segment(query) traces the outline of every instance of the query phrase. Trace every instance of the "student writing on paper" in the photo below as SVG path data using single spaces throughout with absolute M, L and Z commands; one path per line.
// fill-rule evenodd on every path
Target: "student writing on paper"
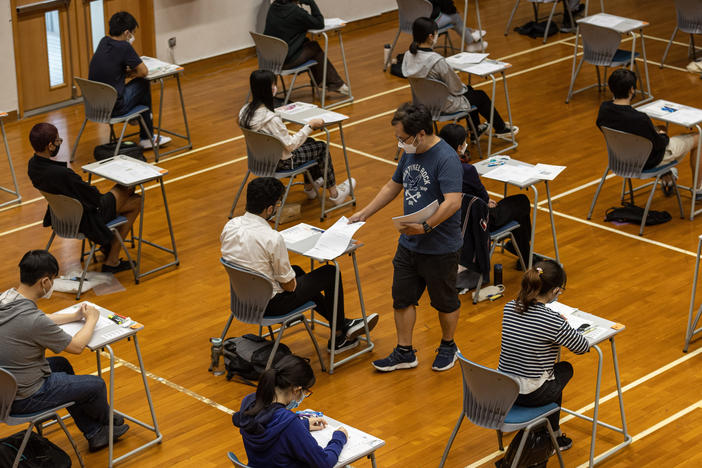
M 624 68 L 620 68 L 612 72 L 608 80 L 608 86 L 614 97 L 613 101 L 606 101 L 601 104 L 596 123 L 598 127 L 606 127 L 641 136 L 651 141 L 652 149 L 643 169 L 649 169 L 683 159 L 687 153 L 690 153 L 689 163 L 694 175 L 696 159 L 696 149 L 699 143 L 697 133 L 691 133 L 669 137 L 664 126 L 656 127 L 648 115 L 633 108 L 630 103 L 635 95 L 637 77 L 633 71 Z M 664 184 L 663 188 L 666 196 L 673 196 L 673 187 L 671 177 L 677 177 L 677 168 L 673 168 L 670 173 L 663 176 Z M 698 184 L 702 184 L 702 166 L 698 174 Z M 698 193 L 697 200 L 702 200 L 702 193 Z M 702 190 L 701 186 L 696 190 Z
M 250 78 L 250 85 L 252 100 L 242 108 L 239 114 L 239 125 L 244 128 L 269 134 L 278 138 L 286 146 L 282 157 L 277 166 L 277 170 L 289 170 L 312 160 L 317 161 L 317 165 L 308 169 L 313 179 L 309 180 L 306 173 L 304 189 L 308 199 L 315 199 L 318 195 L 317 189 L 321 189 L 324 194 L 323 179 L 327 146 L 325 142 L 315 140 L 309 137 L 313 130 L 323 128 L 324 122 L 320 119 L 312 119 L 292 136 L 288 131 L 282 119 L 274 110 L 274 96 L 277 92 L 276 77 L 272 72 L 265 70 L 258 70 L 251 73 Z M 352 183 L 355 190 L 356 180 L 352 178 L 343 182 L 337 186 L 331 155 L 329 155 L 326 186 L 329 193 L 329 200 L 336 205 L 344 202 L 350 193 Z
M 136 19 L 128 12 L 121 11 L 114 14 L 109 21 L 109 35 L 104 37 L 100 42 L 90 62 L 89 69 L 89 79 L 107 84 L 115 88 L 118 95 L 112 115 L 117 116 L 124 115 L 137 106 L 142 105 L 148 107 L 149 111 L 142 113 L 148 132 L 144 128 L 140 128 L 140 146 L 146 149 L 153 148 L 153 143 L 149 138 L 149 133 L 154 139 L 150 82 L 144 78 L 148 75 L 148 69 L 132 46 L 135 39 L 135 31 L 138 26 Z M 161 136 L 158 145 L 162 146 L 171 141 L 171 137 Z M 128 83 L 124 83 L 126 79 L 131 79 Z
M 105 256 L 102 267 L 102 272 L 115 273 L 131 269 L 129 262 L 119 258 L 121 247 L 118 239 L 106 225 L 120 215 L 127 218 L 127 222 L 117 228 L 121 236 L 125 239 L 141 209 L 141 198 L 133 189 L 118 185 L 113 186 L 109 192 L 103 194 L 95 187 L 87 183 L 63 161 L 53 160 L 58 154 L 62 141 L 56 127 L 48 123 L 38 123 L 32 129 L 28 138 L 35 152 L 28 165 L 28 174 L 34 187 L 43 192 L 66 196 L 78 200 L 83 208 L 79 231 L 92 241 L 101 245 L 100 249 Z M 48 206 L 42 225 L 51 226 L 51 210 Z
M 503 313 L 501 347 L 498 369 L 514 377 L 519 383 L 520 391 L 515 403 L 520 406 L 537 407 L 552 403 L 561 405 L 563 389 L 573 376 L 573 366 L 566 361 L 556 362 L 559 356 L 559 347 L 563 346 L 577 354 L 585 354 L 589 349 L 589 344 L 583 335 L 574 330 L 562 316 L 545 306 L 549 303 L 555 301 L 565 289 L 567 277 L 563 268 L 552 259 L 538 262 L 524 273 L 520 291 L 516 299 L 509 302 L 505 305 Z M 572 440 L 562 433 L 559 426 L 560 412 L 555 412 L 548 417 L 552 428 L 556 434 L 560 451 L 569 449 L 572 445 Z
M 349 218 L 349 222 L 364 221 L 393 200 L 403 189 L 404 215 L 420 210 L 438 199 L 438 210 L 423 223 L 408 223 L 402 230 L 393 262 L 394 270 L 392 288 L 393 306 L 398 344 L 388 357 L 374 361 L 373 366 L 378 370 L 384 372 L 417 367 L 418 361 L 412 343 L 413 328 L 416 321 L 418 301 L 427 288 L 431 301 L 431 306 L 437 310 L 442 335 L 432 367 L 436 371 L 444 371 L 452 368 L 457 358 L 457 348 L 454 338 L 460 310 L 460 303 L 456 288 L 458 257 L 462 243 L 460 222 L 461 190 L 461 167 L 453 149 L 433 132 L 432 115 L 425 106 L 406 103 L 398 108 L 392 119 L 395 136 L 404 153 L 392 177 L 369 204 Z
M 277 178 L 263 177 L 252 180 L 247 186 L 246 205 L 246 213 L 227 222 L 220 236 L 222 257 L 226 260 L 260 273 L 269 278 L 273 287 L 273 294 L 268 304 L 264 316 L 284 315 L 310 301 L 316 302 L 315 310 L 332 324 L 336 268 L 329 263 L 307 273 L 297 265 L 291 266 L 283 237 L 280 233 L 271 228 L 267 220 L 274 218 L 279 207 L 285 187 Z M 356 347 L 359 343 L 357 337 L 366 330 L 362 319 L 349 319 L 345 318 L 343 286 L 340 278 L 339 283 L 337 309 L 337 322 L 335 350 L 341 352 Z M 378 314 L 367 315 L 369 330 L 377 324 Z M 331 339 L 326 347 L 331 350 Z
M 315 383 L 314 373 L 307 359 L 293 355 L 287 355 L 262 374 L 255 393 L 250 394 L 243 399 L 239 411 L 234 413 L 232 417 L 233 424 L 240 429 L 248 459 L 247 465 L 253 468 L 301 468 L 305 467 L 330 468 L 335 466 L 348 437 L 347 431 L 342 427 L 335 430 L 330 441 L 325 448 L 320 447 L 315 439 L 310 435 L 310 431 L 323 429 L 326 425 L 326 420 L 318 417 L 302 417 L 292 412 L 312 393 L 310 389 Z
M 528 254 L 530 245 L 531 225 L 530 202 L 527 196 L 523 194 L 512 195 L 504 198 L 497 202 L 490 198 L 475 168 L 469 161 L 470 157 L 467 153 L 468 142 L 466 140 L 467 135 L 464 127 L 457 124 L 448 124 L 441 129 L 440 136 L 458 153 L 463 171 L 462 182 L 462 192 L 471 197 L 475 196 L 487 203 L 489 215 L 488 222 L 488 230 L 493 231 L 513 221 L 519 222 L 520 226 L 514 233 L 518 248 L 528 264 Z M 516 256 L 516 250 L 510 241 L 505 244 L 505 249 Z M 516 268 L 521 270 L 521 264 L 517 258 Z M 463 217 L 467 213 L 462 213 Z
M 307 30 L 318 30 L 324 28 L 324 17 L 314 0 L 275 0 L 270 6 L 266 18 L 264 34 L 280 38 L 288 44 L 288 52 L 284 64 L 284 69 L 295 68 L 311 60 L 318 62 L 311 69 L 315 81 L 320 87 L 323 81 L 324 65 L 324 52 L 317 42 L 307 38 Z M 349 95 L 349 89 L 329 60 L 327 60 L 327 89 L 344 95 Z M 302 4 L 309 7 L 310 13 L 303 9 Z
M 468 111 L 472 106 L 476 106 L 477 111 L 471 112 L 470 116 L 479 134 L 485 132 L 488 128 L 487 122 L 481 125 L 479 115 L 483 116 L 486 120 L 490 120 L 491 100 L 483 90 L 475 90 L 471 86 L 463 84 L 458 76 L 442 56 L 432 50 L 438 40 L 438 26 L 432 19 L 420 16 L 413 24 L 413 41 L 408 52 L 403 56 L 402 71 L 405 77 L 425 78 L 440 81 L 447 85 L 450 94 L 441 111 L 445 113 L 453 113 L 461 111 Z M 495 109 L 493 121 L 494 131 L 497 136 L 510 136 L 511 132 L 516 135 L 520 129 L 516 126 L 510 126 L 500 117 L 499 112 Z
M 36 305 L 37 300 L 50 298 L 59 268 L 57 260 L 47 250 L 33 250 L 26 253 L 19 263 L 20 283 L 18 287 L 9 289 L 0 295 L 0 367 L 13 375 L 17 383 L 17 392 L 9 414 L 30 414 L 73 402 L 67 409 L 79 429 L 88 441 L 90 451 L 95 451 L 107 446 L 109 442 L 109 409 L 105 382 L 100 377 L 91 375 L 75 375 L 72 367 L 68 360 L 60 356 L 45 358 L 46 348 L 55 353 L 67 352 L 73 354 L 80 354 L 90 340 L 99 316 L 98 310 L 84 303 L 72 313 L 45 314 Z M 113 440 L 120 438 L 129 428 L 122 417 L 114 414 Z M 58 325 L 85 319 L 83 327 L 72 337 L 61 329 Z
M 440 29 L 449 25 L 460 35 L 463 35 L 466 45 L 465 50 L 468 52 L 481 52 L 483 47 L 487 48 L 488 43 L 484 41 L 480 43 L 481 38 L 487 33 L 483 30 L 479 31 L 464 26 L 463 18 L 458 12 L 455 5 L 454 0 L 430 0 L 432 7 L 431 19 L 435 21 Z

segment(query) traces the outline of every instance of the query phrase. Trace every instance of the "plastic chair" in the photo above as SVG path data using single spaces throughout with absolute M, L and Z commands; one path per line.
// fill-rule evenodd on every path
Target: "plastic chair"
M 17 468 L 32 431 L 35 426 L 40 436 L 42 429 L 42 423 L 49 420 L 55 420 L 61 427 L 71 444 L 79 461 L 81 468 L 85 466 L 82 458 L 76 444 L 67 429 L 58 411 L 66 408 L 72 406 L 75 402 L 69 402 L 59 406 L 28 414 L 10 414 L 11 407 L 15 399 L 17 388 L 17 383 L 15 377 L 7 370 L 0 368 L 0 421 L 10 426 L 29 424 L 26 430 L 21 444 L 13 463 L 12 468 Z
M 587 218 L 590 219 L 601 189 L 610 170 L 616 175 L 624 178 L 622 186 L 621 200 L 623 201 L 626 194 L 625 185 L 628 181 L 630 199 L 632 206 L 634 203 L 634 192 L 647 186 L 652 185 L 640 227 L 639 235 L 642 236 L 652 199 L 661 176 L 665 174 L 678 164 L 678 160 L 664 165 L 644 170 L 644 166 L 652 149 L 652 142 L 644 137 L 605 127 L 600 127 L 606 141 L 608 153 L 608 165 L 595 193 Z M 645 184 L 633 189 L 631 179 L 649 179 L 655 178 L 654 182 Z M 679 207 L 681 218 L 684 218 L 683 209 L 676 183 L 673 177 L 673 185 Z
M 620 33 L 611 29 L 586 23 L 580 23 L 578 27 L 583 41 L 583 54 L 572 76 L 566 103 L 570 101 L 573 95 L 597 86 L 599 92 L 605 88 L 600 75 L 600 66 L 604 67 L 604 77 L 607 77 L 607 68 L 627 65 L 632 61 L 631 51 L 623 50 L 618 48 L 621 42 L 621 37 Z M 575 91 L 573 89 L 577 77 L 584 61 L 596 66 L 597 84 L 590 85 Z M 639 82 L 639 89 L 643 90 L 643 83 L 635 59 L 634 65 Z M 638 57 L 639 53 L 635 51 L 634 58 Z
M 111 141 L 115 140 L 113 125 L 123 123 L 122 129 L 115 148 L 114 156 L 118 155 L 120 147 L 126 131 L 128 121 L 138 118 L 149 137 L 153 141 L 153 136 L 146 127 L 142 114 L 151 111 L 147 106 L 140 105 L 133 108 L 123 115 L 117 116 L 112 115 L 118 96 L 116 89 L 108 84 L 76 77 L 75 80 L 81 91 L 85 112 L 85 118 L 79 132 L 72 150 L 70 161 L 74 161 L 79 141 L 88 121 L 110 125 Z M 157 142 L 153 146 L 156 163 L 159 159 L 158 146 Z
M 384 64 L 383 71 L 385 72 L 390 64 L 397 41 L 401 33 L 412 35 L 412 27 L 415 20 L 421 17 L 430 18 L 433 8 L 431 2 L 427 0 L 396 0 L 398 6 L 399 26 L 397 33 L 392 43 L 388 57 Z M 450 24 L 438 29 L 439 36 L 444 36 L 444 45 L 439 47 L 444 49 L 444 54 L 449 48 L 453 51 L 458 50 L 454 48 L 448 33 L 449 30 L 454 27 L 454 24 Z
M 239 468 L 251 468 L 247 465 L 241 462 L 233 452 L 230 451 L 226 453 L 228 458 L 232 463 L 233 465 Z
M 96 248 L 96 244 L 79 231 L 83 212 L 83 205 L 77 200 L 67 196 L 40 192 L 48 202 L 50 209 L 52 233 L 48 242 L 46 249 L 48 251 L 56 236 L 66 239 L 76 239 L 84 241 L 88 241 L 90 249 L 81 274 L 76 300 L 79 300 L 82 292 L 82 287 L 86 277 L 88 268 L 94 257 Z M 121 225 L 127 222 L 127 218 L 119 216 L 106 225 L 117 237 L 132 267 L 132 271 L 136 281 L 137 279 L 135 267 L 131 259 L 131 255 L 125 246 L 122 238 L 116 228 Z M 84 242 L 81 248 L 81 262 L 85 256 L 84 246 Z
M 543 43 L 546 43 L 548 37 L 548 33 L 557 5 L 562 0 L 528 0 L 532 5 L 534 13 L 534 21 L 539 22 L 538 11 L 538 3 L 554 3 L 549 15 L 544 34 Z M 512 22 L 515 14 L 521 0 L 516 0 L 516 1 L 507 24 L 504 35 L 508 36 Z M 566 7 L 572 25 L 575 24 L 571 11 Z
M 690 35 L 690 47 L 692 59 L 696 61 L 696 51 L 694 41 L 694 34 L 702 34 L 702 0 L 675 0 L 675 7 L 677 15 L 677 23 L 670 40 L 667 45 L 661 61 L 660 67 L 663 68 L 666 59 L 670 48 L 679 30 Z
M 272 325 L 280 325 L 274 345 L 267 363 L 266 370 L 270 367 L 284 332 L 289 327 L 298 322 L 303 323 L 312 341 L 319 359 L 323 373 L 326 370 L 317 341 L 312 332 L 308 321 L 303 313 L 315 308 L 316 304 L 310 301 L 284 315 L 278 316 L 264 316 L 265 311 L 272 296 L 273 288 L 270 280 L 263 274 L 253 271 L 221 258 L 220 261 L 229 275 L 231 299 L 230 307 L 231 313 L 221 335 L 221 340 L 224 340 L 234 318 L 245 323 L 259 325 L 259 333 L 263 327 L 268 327 L 271 335 L 273 336 Z
M 306 72 L 310 78 L 312 89 L 316 89 L 318 86 L 311 72 L 311 68 L 318 63 L 314 60 L 310 60 L 294 68 L 284 69 L 284 62 L 288 52 L 288 45 L 284 40 L 271 36 L 253 32 L 249 32 L 254 42 L 258 60 L 258 69 L 270 71 L 280 78 L 285 96 L 283 105 L 288 104 L 297 77 L 300 73 Z M 292 79 L 290 84 L 290 88 L 286 91 L 286 86 L 283 77 L 288 75 L 292 75 Z
M 464 417 L 468 419 L 474 424 L 481 427 L 497 431 L 499 448 L 503 450 L 502 433 L 516 431 L 524 429 L 524 433 L 512 464 L 512 468 L 517 467 L 526 441 L 530 432 L 538 426 L 546 426 L 561 467 L 564 468 L 564 464 L 558 446 L 555 435 L 547 417 L 561 408 L 555 403 L 539 407 L 523 407 L 514 404 L 519 393 L 519 384 L 514 378 L 502 372 L 485 367 L 467 360 L 460 352 L 457 359 L 461 367 L 463 384 L 463 408 L 445 449 L 439 467 L 443 468 L 452 444 L 462 423 Z
M 472 133 L 476 138 L 480 158 L 482 159 L 482 152 L 477 131 L 472 120 L 469 116 L 469 113 L 477 110 L 476 106 L 471 106 L 468 110 L 452 113 L 442 113 L 442 109 L 447 101 L 450 93 L 446 84 L 440 81 L 426 78 L 416 78 L 410 77 L 408 80 L 411 86 L 414 103 L 425 105 L 432 115 L 436 132 L 438 133 L 438 129 L 437 122 L 445 122 L 450 121 L 454 123 L 461 119 L 466 119 Z
M 285 148 L 283 143 L 276 137 L 263 133 L 242 128 L 247 148 L 247 155 L 248 169 L 240 187 L 237 192 L 228 219 L 232 219 L 236 206 L 250 174 L 259 177 L 289 178 L 281 204 L 276 217 L 275 230 L 279 226 L 281 214 L 291 187 L 292 187 L 295 176 L 307 173 L 309 180 L 313 180 L 308 171 L 312 167 L 317 165 L 317 161 L 309 161 L 298 167 L 290 170 L 277 170 L 277 164 L 281 159 Z

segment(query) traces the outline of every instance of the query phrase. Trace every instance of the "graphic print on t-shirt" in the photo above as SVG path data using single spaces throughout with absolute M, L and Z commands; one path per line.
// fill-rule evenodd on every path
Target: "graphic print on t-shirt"
M 409 206 L 413 206 L 414 204 L 419 202 L 424 192 L 428 191 L 431 184 L 431 180 L 426 170 L 422 165 L 416 163 L 407 166 L 403 173 L 403 183 L 405 198 Z

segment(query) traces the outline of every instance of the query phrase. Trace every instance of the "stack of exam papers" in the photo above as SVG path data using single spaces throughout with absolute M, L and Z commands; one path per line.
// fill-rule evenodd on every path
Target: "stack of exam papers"
M 553 180 L 567 167 L 539 163 L 534 166 L 518 164 L 501 164 L 482 176 L 503 182 L 510 182 L 519 184 L 523 184 L 530 180 Z
M 314 237 L 319 236 L 314 246 L 302 252 L 303 255 L 321 260 L 331 260 L 343 254 L 349 246 L 356 231 L 366 223 L 364 222 L 349 223 L 346 217 L 342 216 L 335 224 L 328 229 L 324 230 L 302 223 L 282 231 L 281 233 L 288 247 Z
M 146 66 L 148 70 L 148 74 L 151 75 L 168 72 L 178 69 L 180 66 L 176 64 L 167 63 L 152 57 L 142 56 L 141 58 L 143 62 Z
M 487 53 L 476 53 L 462 52 L 446 58 L 446 60 L 450 66 L 454 67 L 480 63 L 490 55 Z

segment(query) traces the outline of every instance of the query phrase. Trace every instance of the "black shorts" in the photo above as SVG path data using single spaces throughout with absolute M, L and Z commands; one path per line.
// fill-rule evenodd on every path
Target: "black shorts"
M 113 220 L 117 217 L 116 208 L 116 201 L 113 193 L 109 192 L 101 195 L 99 209 L 101 218 L 106 224 Z
M 456 311 L 460 306 L 456 285 L 459 251 L 451 253 L 438 255 L 417 253 L 399 245 L 393 260 L 394 271 L 392 289 L 393 309 L 404 309 L 412 305 L 416 306 L 425 289 L 427 289 L 430 297 L 431 306 L 440 312 L 449 313 Z

